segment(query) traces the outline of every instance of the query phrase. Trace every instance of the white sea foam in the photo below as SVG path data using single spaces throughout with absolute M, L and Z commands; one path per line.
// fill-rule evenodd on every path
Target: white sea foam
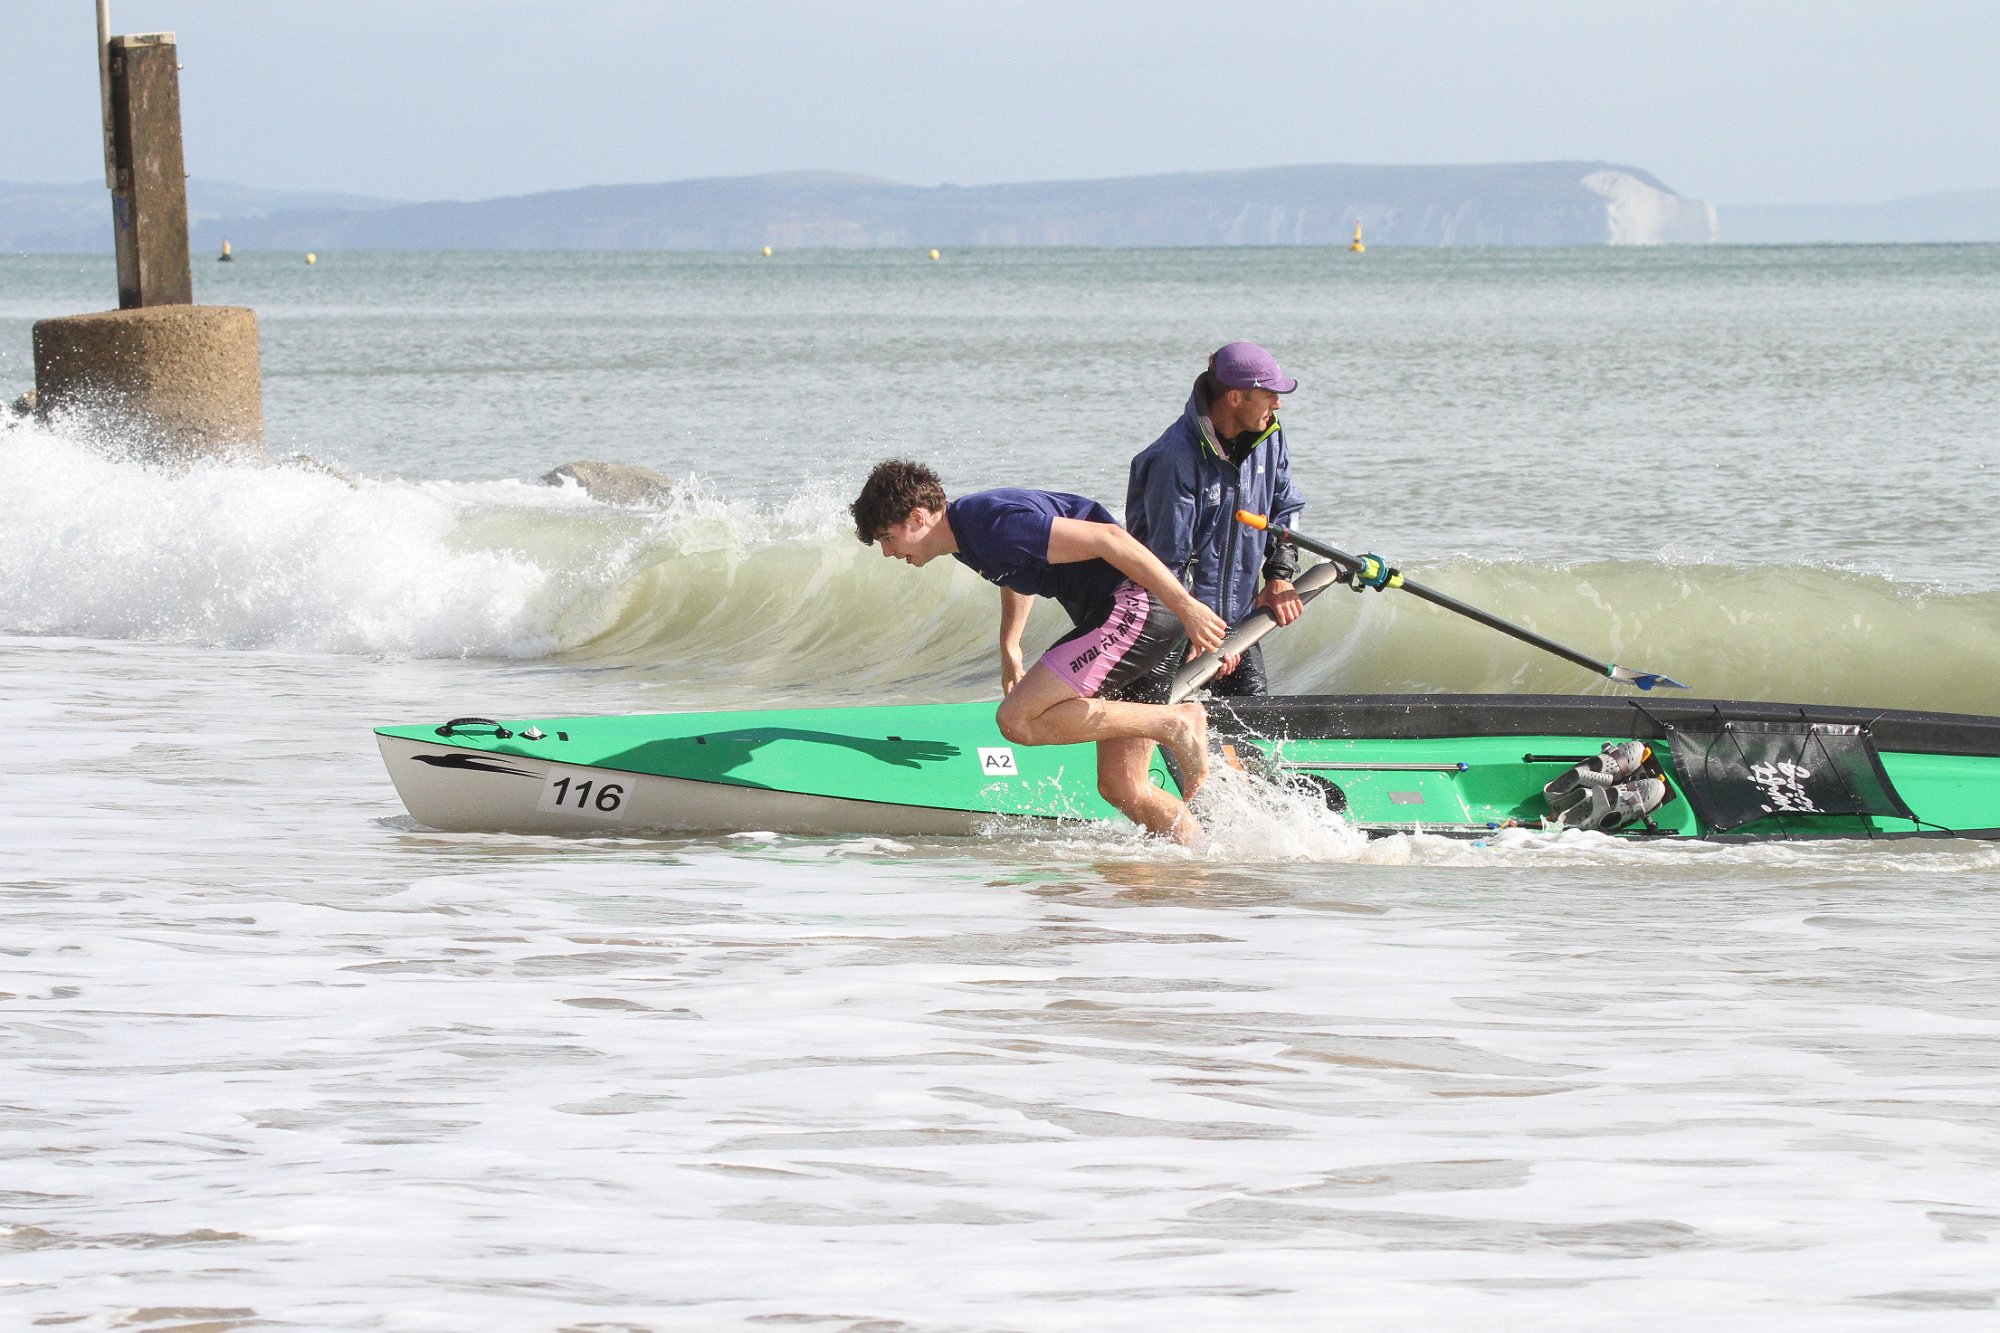
M 0 519 L 0 620 L 16 632 L 134 638 L 342 653 L 542 655 L 556 647 L 548 631 L 562 590 L 555 573 L 533 559 L 503 548 L 465 549 L 453 540 L 468 510 L 492 502 L 493 486 L 462 488 L 364 480 L 354 484 L 302 469 L 207 464 L 179 471 L 109 461 L 86 447 L 43 435 L 0 452 L 0 471 L 11 499 Z M 552 491 L 542 504 L 574 510 L 574 499 Z
M 661 561 L 733 554 L 746 545 L 808 540 L 822 545 L 828 508 L 814 492 L 767 509 L 726 505 L 695 483 L 679 487 L 665 508 L 647 513 L 598 505 L 575 486 L 547 487 L 510 480 L 410 483 L 392 479 L 343 479 L 309 468 L 211 463 L 169 469 L 114 459 L 88 445 L 26 425 L 9 432 L 0 472 L 11 498 L 0 518 L 0 626 L 12 631 L 328 653 L 536 658 L 590 641 L 616 622 L 606 607 L 630 601 L 631 586 Z
M 1050 824 L 995 820 L 984 835 L 1030 863 L 1087 861 L 1097 866 L 1151 867 L 1156 883 L 1208 884 L 1215 870 L 1234 867 L 1263 871 L 1301 864 L 1481 869 L 1503 872 L 1601 871 L 1608 886 L 1633 873 L 1725 877 L 1764 873 L 1890 874 L 1943 875 L 2000 871 L 2000 843 L 1927 840 L 1813 841 L 1729 844 L 1687 839 L 1635 839 L 1576 829 L 1512 827 L 1468 838 L 1460 831 L 1368 835 L 1331 810 L 1314 788 L 1277 783 L 1216 767 L 1194 805 L 1207 835 L 1192 849 L 1163 842 L 1122 821 Z

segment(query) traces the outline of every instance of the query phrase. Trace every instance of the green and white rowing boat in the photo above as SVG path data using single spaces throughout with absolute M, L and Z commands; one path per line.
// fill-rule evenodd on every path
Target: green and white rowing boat
M 1540 826 L 1551 810 L 1543 788 L 1622 741 L 1643 741 L 1666 800 L 1616 835 L 1659 839 L 2000 838 L 2000 718 L 1906 711 L 1678 699 L 1497 695 L 1289 696 L 1209 705 L 1217 764 L 1315 792 L 1361 830 L 1479 836 L 1501 826 Z M 415 820 L 440 830 L 551 833 L 772 831 L 798 834 L 965 835 L 992 830 L 999 821 L 1112 820 L 1120 816 L 1097 795 L 1094 746 L 1022 747 L 1004 739 L 988 702 L 517 720 L 463 719 L 378 729 L 379 745 L 395 785 Z M 1154 781 L 1177 790 L 1176 777 L 1156 758 Z

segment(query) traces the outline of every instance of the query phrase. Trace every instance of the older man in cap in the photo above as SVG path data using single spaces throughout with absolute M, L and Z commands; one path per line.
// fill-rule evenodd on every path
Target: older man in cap
M 1281 626 L 1299 616 L 1303 604 L 1292 584 L 1298 565 L 1296 548 L 1233 520 L 1239 508 L 1269 516 L 1272 527 L 1290 527 L 1305 504 L 1291 477 L 1285 436 L 1277 415 L 1281 396 L 1296 389 L 1297 381 L 1283 373 L 1273 355 L 1254 343 L 1238 341 L 1219 347 L 1196 382 L 1181 418 L 1131 461 L 1124 523 L 1199 600 L 1232 625 L 1258 607 L 1268 608 Z M 1259 646 L 1254 644 L 1210 683 L 1211 693 L 1255 696 L 1270 690 Z M 1163 697 L 1170 671 L 1157 683 Z

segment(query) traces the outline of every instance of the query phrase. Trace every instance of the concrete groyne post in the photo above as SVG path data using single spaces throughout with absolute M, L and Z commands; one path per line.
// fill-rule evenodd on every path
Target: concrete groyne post
M 116 175 L 113 204 L 120 309 L 193 303 L 178 76 L 178 48 L 174 33 L 158 33 L 111 37 L 108 50 L 113 149 Z
M 161 462 L 208 456 L 259 458 L 264 450 L 257 317 L 247 308 L 182 304 L 44 319 L 33 326 L 37 416 L 82 427 L 137 457 Z
M 172 33 L 109 37 L 104 5 L 100 5 L 100 60 L 106 83 L 105 104 L 119 295 L 119 310 L 41 320 L 33 328 L 37 415 L 102 433 L 136 456 L 161 461 L 205 456 L 262 456 L 263 442 L 259 341 L 255 313 L 247 308 L 194 305 L 179 101 L 177 41 Z

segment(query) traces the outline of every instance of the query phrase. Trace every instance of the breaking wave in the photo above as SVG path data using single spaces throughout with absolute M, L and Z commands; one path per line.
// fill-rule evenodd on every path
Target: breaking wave
M 581 491 L 506 480 L 466 483 L 343 478 L 304 468 L 206 465 L 176 471 L 117 462 L 39 429 L 19 426 L 0 437 L 0 469 L 10 498 L 0 519 L 0 632 L 161 641 L 325 654 L 548 660 L 572 667 L 668 669 L 687 682 L 841 699 L 976 696 L 995 690 L 993 590 L 951 561 L 915 573 L 854 542 L 841 497 L 807 487 L 775 506 L 727 499 L 694 482 L 647 511 L 597 504 Z M 2000 591 L 1957 592 L 1830 567 L 1673 564 L 1657 558 L 1566 564 L 1402 554 L 1414 576 L 1592 655 L 1685 679 L 1701 695 L 2000 713 Z M 1299 692 L 1452 691 L 1592 693 L 1613 688 L 1572 666 L 1406 596 L 1330 592 L 1300 624 L 1270 641 L 1271 666 L 1282 689 Z M 1046 606 L 1029 626 L 1030 644 L 1052 640 L 1064 625 Z

